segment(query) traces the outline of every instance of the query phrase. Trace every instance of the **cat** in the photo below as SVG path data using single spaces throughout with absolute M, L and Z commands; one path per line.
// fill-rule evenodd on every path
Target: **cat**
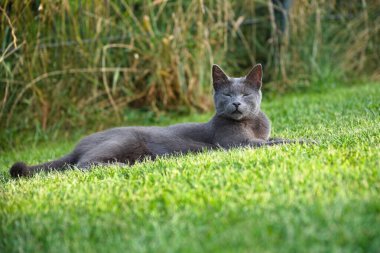
M 133 164 L 146 158 L 153 159 L 157 157 L 172 154 L 185 154 L 189 152 L 197 152 L 207 149 L 228 149 L 241 146 L 258 147 L 289 143 L 302 143 L 302 141 L 296 141 L 280 139 L 270 139 L 271 123 L 260 107 L 262 98 L 262 77 L 263 73 L 261 64 L 256 64 L 245 77 L 236 78 L 228 77 L 218 65 L 212 65 L 212 80 L 214 91 L 214 101 L 216 112 L 208 123 L 188 123 L 172 125 L 167 127 L 119 127 L 95 133 L 84 138 L 80 141 L 72 152 L 56 160 L 33 166 L 28 166 L 21 162 L 15 163 L 10 169 L 11 176 L 15 178 L 19 177 L 30 176 L 40 171 L 65 170 L 70 168 L 89 169 L 93 166 L 104 166 L 112 164 L 124 165 Z

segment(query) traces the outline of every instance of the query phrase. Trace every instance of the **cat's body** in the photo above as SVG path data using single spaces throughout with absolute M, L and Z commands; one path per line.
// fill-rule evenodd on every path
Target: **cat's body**
M 40 171 L 61 170 L 73 167 L 87 169 L 94 165 L 105 165 L 113 163 L 132 164 L 147 157 L 154 158 L 160 156 L 179 153 L 196 152 L 206 149 L 225 148 L 244 146 L 259 147 L 265 145 L 272 145 L 293 142 L 279 139 L 269 140 L 270 130 L 270 121 L 260 109 L 261 97 L 261 84 L 262 72 L 261 65 L 256 65 L 246 77 L 238 78 L 229 78 L 218 66 L 213 65 L 213 83 L 215 92 L 214 97 L 216 112 L 215 116 L 207 123 L 195 123 L 179 124 L 166 127 L 125 127 L 115 128 L 93 134 L 82 139 L 71 153 L 57 160 L 34 166 L 28 166 L 23 163 L 16 163 L 11 167 L 10 172 L 13 177 L 30 176 Z

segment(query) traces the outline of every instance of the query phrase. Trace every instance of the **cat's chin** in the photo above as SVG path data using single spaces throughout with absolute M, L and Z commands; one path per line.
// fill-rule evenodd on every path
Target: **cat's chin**
M 234 113 L 232 114 L 226 115 L 225 117 L 232 120 L 237 121 L 241 121 L 241 120 L 245 119 L 245 115 L 241 113 L 240 114 Z

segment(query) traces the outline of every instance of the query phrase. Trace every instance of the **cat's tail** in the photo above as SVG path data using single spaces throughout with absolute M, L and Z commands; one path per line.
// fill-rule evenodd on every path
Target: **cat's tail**
M 59 159 L 52 161 L 33 166 L 29 166 L 22 162 L 16 162 L 10 169 L 10 173 L 11 177 L 15 178 L 22 177 L 28 177 L 33 175 L 41 171 L 63 170 L 65 170 L 69 168 L 76 163 L 76 159 L 77 160 L 75 155 L 71 153 Z

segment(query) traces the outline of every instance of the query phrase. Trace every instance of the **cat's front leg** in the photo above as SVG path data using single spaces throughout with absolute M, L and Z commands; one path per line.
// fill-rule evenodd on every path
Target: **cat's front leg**
M 246 147 L 259 148 L 265 146 L 270 146 L 288 144 L 292 144 L 297 143 L 301 144 L 304 142 L 296 140 L 277 139 L 273 139 L 265 140 L 256 139 L 254 140 L 246 140 L 242 142 L 238 143 L 230 143 L 226 145 L 218 145 L 221 147 L 225 149 L 228 149 L 242 147 Z
M 263 146 L 266 141 L 260 140 L 259 139 L 255 140 L 248 140 L 248 139 L 243 141 L 227 142 L 220 142 L 216 144 L 217 147 L 228 150 L 230 149 L 242 147 L 259 147 Z
M 295 140 L 285 139 L 274 137 L 271 138 L 270 137 L 268 141 L 283 142 L 285 144 L 290 144 L 294 143 L 299 144 L 319 144 L 319 142 L 314 140 L 308 139 L 299 139 Z
M 256 140 L 252 140 L 247 143 L 247 146 L 254 147 L 270 146 L 288 144 L 317 144 L 317 142 L 313 140 L 307 140 L 303 139 L 297 140 L 293 140 L 277 138 L 270 138 L 270 139 L 266 141 Z

